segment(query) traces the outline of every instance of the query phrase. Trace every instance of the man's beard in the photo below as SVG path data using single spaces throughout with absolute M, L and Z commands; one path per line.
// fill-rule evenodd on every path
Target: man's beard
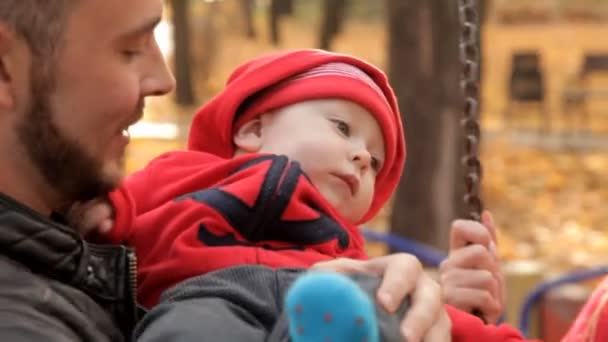
M 116 186 L 115 181 L 108 176 L 103 174 L 103 166 L 101 158 L 96 158 L 88 153 L 82 145 L 62 133 L 53 121 L 53 114 L 50 104 L 50 95 L 54 89 L 55 79 L 50 71 L 46 73 L 39 67 L 32 65 L 31 94 L 31 103 L 25 116 L 16 128 L 19 140 L 23 145 L 28 157 L 59 199 L 58 207 L 69 204 L 75 201 L 85 201 L 106 194 Z

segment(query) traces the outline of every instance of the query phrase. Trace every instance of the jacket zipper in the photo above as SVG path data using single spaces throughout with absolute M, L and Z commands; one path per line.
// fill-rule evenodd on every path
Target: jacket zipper
M 132 250 L 128 250 L 127 254 L 129 267 L 129 284 L 131 292 L 131 299 L 135 309 L 137 307 L 137 256 Z

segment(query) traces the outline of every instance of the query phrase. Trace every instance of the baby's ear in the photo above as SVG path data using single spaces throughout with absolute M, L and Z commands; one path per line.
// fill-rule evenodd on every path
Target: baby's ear
M 260 115 L 258 117 L 249 121 L 240 127 L 233 137 L 233 141 L 239 151 L 246 153 L 255 153 L 259 151 L 262 147 L 262 121 Z

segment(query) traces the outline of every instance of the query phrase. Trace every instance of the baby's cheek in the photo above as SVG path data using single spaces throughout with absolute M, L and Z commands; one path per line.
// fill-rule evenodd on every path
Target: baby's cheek
M 364 181 L 360 189 L 360 196 L 359 200 L 360 206 L 360 210 L 364 212 L 362 215 L 366 213 L 370 208 L 373 202 L 375 190 L 375 183 L 372 181 Z
M 310 173 L 316 172 L 318 170 L 325 169 L 329 160 L 328 151 L 319 146 L 309 144 L 305 145 L 303 144 L 292 149 L 291 152 L 290 158 L 300 163 L 305 172 Z
M 314 187 L 318 189 L 321 194 L 328 202 L 334 206 L 339 205 L 340 201 L 337 195 L 333 189 L 332 190 L 331 184 L 328 184 L 328 180 L 320 174 L 312 172 L 312 173 L 308 174 L 311 181 Z

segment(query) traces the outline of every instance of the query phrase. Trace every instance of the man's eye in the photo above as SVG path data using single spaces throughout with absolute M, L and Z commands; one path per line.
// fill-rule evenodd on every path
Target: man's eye
M 141 53 L 141 51 L 137 50 L 123 50 L 122 53 L 125 58 L 129 59 L 129 60 L 134 58 L 140 55 Z

